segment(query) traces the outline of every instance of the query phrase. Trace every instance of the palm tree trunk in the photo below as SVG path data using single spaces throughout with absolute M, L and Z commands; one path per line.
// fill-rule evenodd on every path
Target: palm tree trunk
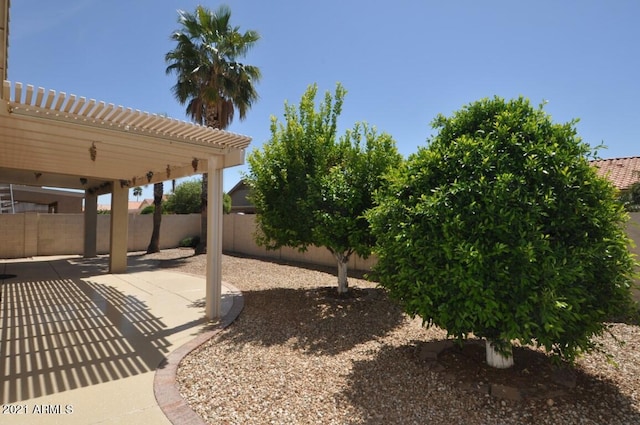
M 201 206 L 201 229 L 200 240 L 198 244 L 195 249 L 195 255 L 204 254 L 207 252 L 207 247 L 206 243 L 207 239 L 207 222 L 208 186 L 208 174 L 203 172 L 202 177 Z
M 158 252 L 160 251 L 159 246 L 160 229 L 161 225 L 162 215 L 163 182 L 159 182 L 154 184 L 154 202 L 153 225 L 153 230 L 150 242 L 147 249 L 147 254 Z

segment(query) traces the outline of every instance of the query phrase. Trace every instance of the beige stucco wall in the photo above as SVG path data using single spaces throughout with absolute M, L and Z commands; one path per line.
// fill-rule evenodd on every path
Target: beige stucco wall
M 310 247 L 307 251 L 302 253 L 295 249 L 289 248 L 282 248 L 277 250 L 269 251 L 264 248 L 257 245 L 254 240 L 254 235 L 256 230 L 255 215 L 249 214 L 229 214 L 224 216 L 224 221 L 223 250 L 227 252 L 234 252 L 257 257 L 271 258 L 284 261 L 292 261 L 335 267 L 337 262 L 326 248 Z M 355 255 L 350 258 L 349 269 L 366 271 L 370 270 L 376 260 L 372 258 L 365 260 Z
M 36 256 L 78 254 L 83 254 L 84 244 L 84 214 L 55 214 L 24 213 L 20 214 L 0 214 L 0 258 L 18 258 Z M 160 249 L 177 247 L 180 241 L 186 237 L 198 235 L 200 231 L 200 215 L 195 213 L 190 215 L 164 215 L 162 220 L 160 238 Z M 128 251 L 141 251 L 146 250 L 152 233 L 153 219 L 152 215 L 143 215 L 129 214 Z M 99 214 L 97 222 L 97 253 L 104 254 L 109 253 L 110 231 L 110 215 Z

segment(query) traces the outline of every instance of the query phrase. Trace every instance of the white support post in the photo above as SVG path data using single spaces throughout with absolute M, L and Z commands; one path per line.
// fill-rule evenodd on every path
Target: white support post
M 218 167 L 218 163 L 217 158 L 213 157 L 208 159 L 208 195 L 207 218 L 208 222 L 207 231 L 207 254 L 206 299 L 206 305 L 205 309 L 206 317 L 211 320 L 221 318 L 222 276 L 222 248 L 223 210 L 222 206 L 223 196 L 223 169 Z

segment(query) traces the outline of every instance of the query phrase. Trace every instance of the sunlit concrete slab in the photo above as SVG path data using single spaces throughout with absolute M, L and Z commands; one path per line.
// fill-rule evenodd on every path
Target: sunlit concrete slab
M 0 404 L 15 406 L 14 410 L 22 412 L 2 416 L 2 424 L 26 424 L 169 423 L 156 403 L 153 388 L 155 370 L 171 351 L 210 328 L 211 323 L 205 319 L 205 278 L 157 268 L 141 256 L 129 258 L 129 274 L 108 274 L 108 261 L 106 257 L 86 259 L 78 257 L 52 258 L 38 258 L 27 261 L 0 260 Z M 223 315 L 232 307 L 234 294 L 223 285 Z

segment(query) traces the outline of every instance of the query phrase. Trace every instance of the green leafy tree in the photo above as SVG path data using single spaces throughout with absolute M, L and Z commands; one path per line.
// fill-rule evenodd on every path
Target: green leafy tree
M 318 110 L 314 106 L 318 86 L 310 86 L 303 96 L 297 110 L 294 105 L 285 104 L 284 124 L 272 117 L 270 140 L 263 145 L 263 149 L 254 151 L 248 157 L 250 172 L 245 178 L 251 189 L 251 199 L 256 207 L 258 229 L 257 242 L 271 250 L 286 246 L 305 250 L 311 245 L 326 247 L 336 259 L 338 266 L 338 293 L 348 291 L 347 267 L 350 256 L 354 253 L 367 258 L 374 242 L 364 212 L 373 206 L 373 193 L 383 182 L 382 176 L 389 168 L 398 166 L 402 160 L 391 137 L 386 134 L 377 134 L 375 129 L 363 124 L 357 124 L 337 141 L 337 119 L 341 111 L 345 89 L 338 83 L 334 98 L 328 91 Z
M 628 249 L 629 240 L 623 227 L 627 217 L 610 182 L 598 176 L 587 160 L 591 150 L 576 134 L 575 123 L 555 124 L 543 110 L 534 108 L 523 98 L 507 101 L 497 97 L 471 103 L 449 117 L 439 115 L 432 124 L 439 132 L 401 167 L 389 175 L 390 184 L 377 197 L 379 204 L 368 216 L 378 243 L 376 250 L 379 260 L 375 269 L 379 281 L 410 315 L 421 317 L 427 325 L 437 325 L 461 341 L 470 334 L 487 339 L 487 360 L 497 368 L 512 365 L 511 341 L 540 346 L 566 360 L 573 361 L 577 353 L 594 348 L 593 336 L 601 334 L 606 328 L 606 320 L 624 313 L 630 305 L 630 285 L 634 261 Z
M 200 204 L 202 185 L 200 180 L 187 180 L 176 186 L 175 190 L 168 197 L 164 204 L 166 212 L 174 214 L 191 214 L 200 212 Z M 223 193 L 223 213 L 227 214 L 231 212 L 231 198 L 227 193 Z
M 201 180 L 188 180 L 177 185 L 172 194 L 170 194 L 165 202 L 166 211 L 173 214 L 183 214 L 200 213 L 200 201 L 202 186 Z
M 176 74 L 177 81 L 172 90 L 175 97 L 182 105 L 186 104 L 186 112 L 196 123 L 219 129 L 226 129 L 232 121 L 237 110 L 240 120 L 244 119 L 248 110 L 259 97 L 254 85 L 258 82 L 261 76 L 259 68 L 239 62 L 261 37 L 256 31 L 250 30 L 243 32 L 230 24 L 231 10 L 224 5 L 213 11 L 199 5 L 193 14 L 180 10 L 178 22 L 182 27 L 170 36 L 176 44 L 175 48 L 166 54 L 165 59 L 168 65 L 166 69 L 167 74 Z M 207 193 L 208 177 L 205 172 L 202 179 L 201 201 L 202 227 L 201 232 L 203 236 L 196 250 L 197 255 L 206 251 L 207 215 Z

